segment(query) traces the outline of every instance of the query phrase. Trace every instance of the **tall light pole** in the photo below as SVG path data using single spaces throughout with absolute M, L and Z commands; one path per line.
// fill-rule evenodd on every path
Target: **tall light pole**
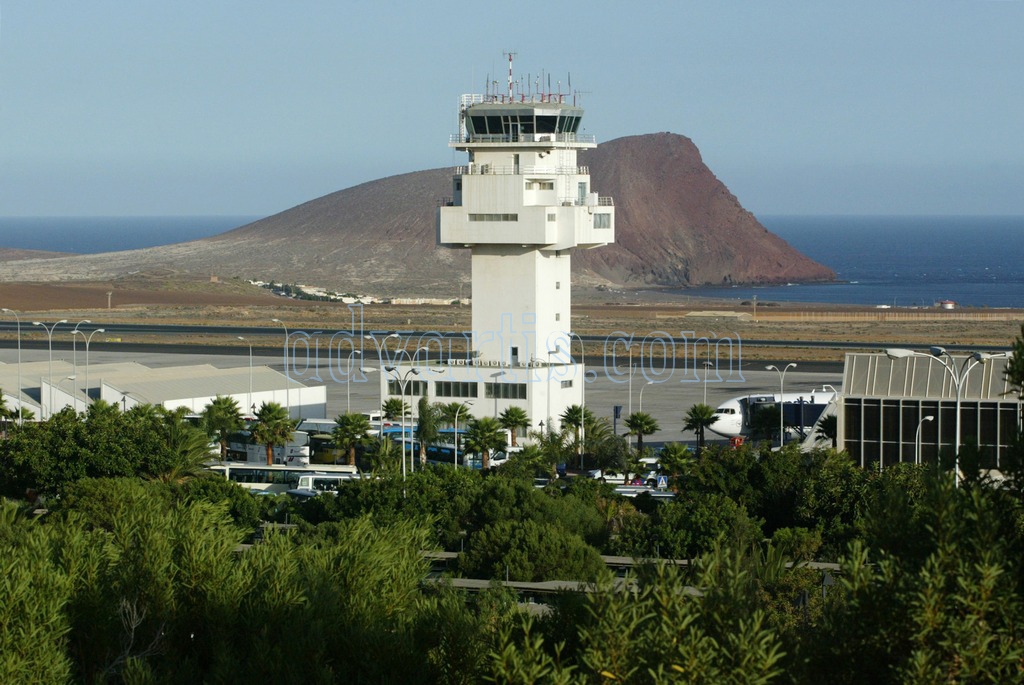
M 89 349 L 92 336 L 97 333 L 102 333 L 106 330 L 101 328 L 92 331 L 87 335 L 81 331 L 78 332 L 85 338 L 85 381 L 86 405 L 90 404 L 91 398 L 89 391 Z
M 402 403 L 401 414 L 402 446 L 402 470 L 403 484 L 406 479 L 406 437 L 405 408 L 404 399 L 410 375 L 419 375 L 419 370 L 415 368 L 410 369 L 401 375 L 396 367 L 384 367 L 386 372 L 393 375 L 400 385 L 400 395 Z
M 4 307 L 1 311 L 15 315 L 17 323 L 17 338 L 18 360 L 18 368 L 17 372 L 18 384 L 18 390 L 17 394 L 18 400 L 18 406 L 19 426 L 23 426 L 23 419 L 24 413 L 22 405 L 21 357 L 21 339 L 20 318 L 17 312 Z
M 918 423 L 915 436 L 915 464 L 920 465 L 921 463 L 921 436 L 923 423 L 933 421 L 935 417 L 932 415 L 927 415 L 922 417 Z
M 647 387 L 654 384 L 654 381 L 648 381 L 643 387 L 642 385 L 639 395 L 639 399 L 638 412 L 642 414 L 642 405 L 643 393 L 646 388 Z
M 348 373 L 346 377 L 346 398 L 347 408 L 346 413 L 351 414 L 350 388 L 351 386 L 353 371 L 353 358 L 358 356 L 360 360 L 360 368 L 362 368 L 362 352 L 359 350 L 354 350 L 350 356 L 350 359 Z
M 794 368 L 798 365 L 795 363 L 789 363 L 781 370 L 774 365 L 765 366 L 767 370 L 773 370 L 779 373 L 780 382 L 779 409 L 780 416 L 779 420 L 780 436 L 780 450 L 784 445 L 784 380 L 785 374 L 790 368 Z
M 581 397 L 581 412 L 580 431 L 579 446 L 580 468 L 582 471 L 585 452 L 585 430 L 586 408 L 586 401 L 585 397 L 586 383 L 585 348 L 581 336 L 574 332 L 570 332 L 569 335 L 578 339 L 580 343 L 581 353 L 581 366 L 583 370 L 582 376 Z
M 250 406 L 251 410 L 255 413 L 255 409 L 251 409 L 255 406 L 252 401 L 253 383 L 253 365 L 252 344 L 244 337 L 240 336 L 236 336 L 239 340 L 244 342 L 248 345 L 249 353 L 249 385 L 247 405 Z
M 921 357 L 931 360 L 938 361 L 949 375 L 955 392 L 955 412 L 954 479 L 955 487 L 959 487 L 960 481 L 959 456 L 961 441 L 961 404 L 963 387 L 971 370 L 977 365 L 986 363 L 989 359 L 1010 357 L 1010 353 L 1000 353 L 994 354 L 977 352 L 963 359 L 961 365 L 957 368 L 957 360 L 944 348 L 940 346 L 931 346 L 928 353 L 899 348 L 891 348 L 886 350 L 886 355 L 892 360 L 913 357 Z
M 454 458 L 453 465 L 456 469 L 458 465 L 458 449 L 459 445 L 458 422 L 459 415 L 462 408 L 473 405 L 473 401 L 468 401 L 463 403 L 460 403 L 456 410 L 454 420 Z
M 73 373 L 75 378 L 77 378 L 77 354 L 76 343 L 77 339 L 75 336 L 80 333 L 79 328 L 82 324 L 91 324 L 91 320 L 81 320 L 74 328 L 72 331 L 73 349 Z M 73 384 L 73 397 L 77 399 L 77 380 L 75 380 Z M 72 406 L 77 410 L 77 402 L 74 400 Z
M 702 363 L 704 368 L 703 389 L 703 404 L 707 405 L 707 389 L 708 369 L 714 365 L 709 361 L 705 361 Z
M 52 368 L 52 334 L 57 325 L 68 322 L 65 318 L 49 326 L 42 322 L 34 321 L 32 325 L 37 325 L 42 327 L 47 331 L 48 341 L 48 375 L 49 397 L 49 404 L 48 413 L 46 418 L 48 419 L 52 413 L 53 395 Z
M 277 318 L 274 318 L 270 321 L 280 324 L 284 329 L 285 337 L 283 349 L 283 357 L 286 380 L 286 407 L 288 412 L 289 418 L 291 418 L 290 401 L 290 373 L 288 347 L 289 341 L 289 334 L 287 326 L 284 322 Z
M 373 341 L 378 353 L 378 359 L 380 366 L 386 370 L 383 351 L 385 349 L 386 341 L 391 338 L 401 338 L 397 333 L 392 333 L 382 339 L 379 343 L 374 335 L 365 335 L 364 338 Z M 382 375 L 381 383 L 379 385 L 379 398 L 378 409 L 382 411 L 383 405 L 383 387 L 385 382 Z M 381 419 L 378 437 L 383 438 L 383 416 Z
M 76 376 L 77 375 L 73 374 L 61 379 L 56 383 L 56 389 L 59 393 L 60 389 L 60 385 L 63 381 L 67 380 L 71 380 L 73 383 L 73 385 L 77 385 L 75 381 L 76 381 Z M 74 396 L 71 401 L 74 403 Z M 71 405 L 74 406 L 74 404 Z
M 498 389 L 500 384 L 497 379 L 505 375 L 505 371 L 499 371 L 490 375 L 490 378 L 494 379 L 492 382 L 492 390 L 494 397 L 494 418 L 498 419 L 498 401 L 500 393 Z M 549 397 L 550 395 L 550 387 L 549 389 Z

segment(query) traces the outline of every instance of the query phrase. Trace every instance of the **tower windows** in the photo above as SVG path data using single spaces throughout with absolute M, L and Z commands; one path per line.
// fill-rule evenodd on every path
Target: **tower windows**
M 513 213 L 509 214 L 503 214 L 497 213 L 493 214 L 487 213 L 469 213 L 469 222 L 518 222 L 518 214 Z

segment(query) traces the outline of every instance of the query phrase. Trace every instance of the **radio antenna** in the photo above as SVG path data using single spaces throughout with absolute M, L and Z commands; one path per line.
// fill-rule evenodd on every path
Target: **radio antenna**
M 503 53 L 508 59 L 508 95 L 510 102 L 513 97 L 513 59 L 517 53 L 511 51 Z

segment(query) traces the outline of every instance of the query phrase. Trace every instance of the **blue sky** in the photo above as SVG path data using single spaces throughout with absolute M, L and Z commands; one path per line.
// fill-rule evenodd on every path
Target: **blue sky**
M 388 175 L 453 165 L 463 160 L 446 146 L 455 125 L 458 94 L 482 91 L 487 78 L 506 79 L 505 51 L 514 50 L 516 76 L 546 74 L 583 92 L 586 131 L 601 140 L 669 130 L 692 138 L 711 169 L 754 214 L 1024 214 L 1024 0 L 902 0 L 846 2 L 747 0 L 570 3 L 527 0 L 509 3 L 181 0 L 173 3 L 45 0 L 0 0 L 0 215 L 269 215 L 328 193 Z

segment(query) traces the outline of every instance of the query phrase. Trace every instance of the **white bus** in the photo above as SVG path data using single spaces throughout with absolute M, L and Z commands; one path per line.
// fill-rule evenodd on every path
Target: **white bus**
M 359 478 L 359 472 L 355 466 L 322 464 L 314 466 L 262 465 L 252 463 L 224 462 L 209 466 L 210 470 L 221 475 L 258 494 L 279 494 L 302 487 L 301 483 L 305 482 L 310 486 L 317 485 L 314 479 L 318 477 L 338 479 L 342 476 L 346 479 Z M 303 482 L 303 477 L 309 477 Z M 316 489 L 314 486 L 307 489 Z
M 252 439 L 249 431 L 243 431 L 229 436 L 228 447 L 228 453 L 230 458 L 254 464 L 266 464 L 266 445 L 255 443 Z M 275 464 L 295 465 L 308 463 L 310 455 L 309 440 L 309 434 L 301 431 L 293 431 L 292 438 L 287 445 L 273 447 L 273 460 Z

